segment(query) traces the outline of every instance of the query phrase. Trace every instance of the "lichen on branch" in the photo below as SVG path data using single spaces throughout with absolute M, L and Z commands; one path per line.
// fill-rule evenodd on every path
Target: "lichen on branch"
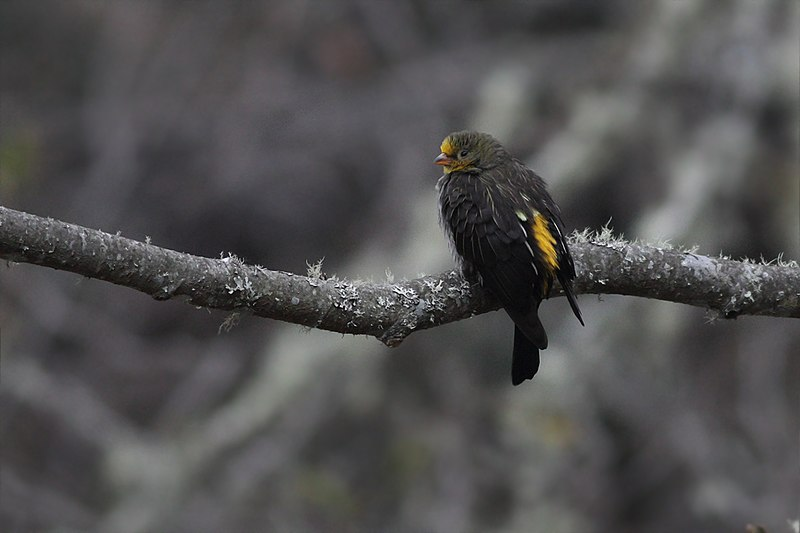
M 50 267 L 136 289 L 160 300 L 181 297 L 193 305 L 215 309 L 250 312 L 254 315 L 336 332 L 374 336 L 389 346 L 397 345 L 410 333 L 498 309 L 498 304 L 489 293 L 465 281 L 457 270 L 400 282 L 374 283 L 323 277 L 318 270 L 307 276 L 271 270 L 246 264 L 231 254 L 218 258 L 199 257 L 96 230 L 0 207 L 0 259 Z M 575 292 L 579 294 L 618 294 L 645 297 L 704 307 L 727 319 L 746 314 L 800 318 L 800 268 L 795 262 L 755 262 L 709 257 L 663 245 L 657 246 L 614 238 L 609 232 L 574 234 L 569 241 L 576 266 Z

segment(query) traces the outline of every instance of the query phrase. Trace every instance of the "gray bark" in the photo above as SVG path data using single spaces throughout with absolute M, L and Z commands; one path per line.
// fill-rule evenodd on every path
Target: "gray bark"
M 294 274 L 246 264 L 232 255 L 218 259 L 194 256 L 104 232 L 0 207 L 0 258 L 63 270 L 139 290 L 159 300 L 182 297 L 192 305 L 216 309 L 250 312 L 254 315 L 336 332 L 374 336 L 389 346 L 397 345 L 412 332 L 498 309 L 497 302 L 478 286 L 470 286 L 456 270 L 395 283 L 374 283 Z M 700 255 L 691 252 L 616 239 L 605 234 L 577 235 L 569 238 L 576 266 L 575 292 L 579 294 L 618 294 L 644 297 L 704 307 L 724 318 L 753 315 L 800 318 L 800 268 L 796 263 L 739 261 Z M 557 288 L 552 296 L 562 295 Z

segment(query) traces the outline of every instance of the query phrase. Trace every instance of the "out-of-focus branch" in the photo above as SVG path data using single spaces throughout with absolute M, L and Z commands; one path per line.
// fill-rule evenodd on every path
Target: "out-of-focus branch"
M 478 287 L 469 285 L 456 270 L 396 283 L 371 283 L 292 274 L 248 265 L 232 256 L 216 259 L 194 256 L 96 230 L 0 207 L 0 258 L 16 262 L 25 262 L 67 271 L 143 291 L 158 300 L 184 296 L 192 305 L 218 309 L 247 311 L 260 316 L 337 332 L 375 336 L 389 346 L 397 345 L 412 332 L 498 309 L 497 301 Z M 729 319 L 743 314 L 800 318 L 800 268 L 795 264 L 768 264 L 709 257 L 697 254 L 616 239 L 606 235 L 590 237 L 573 236 L 571 244 L 578 274 L 574 285 L 577 293 L 632 295 L 706 307 Z

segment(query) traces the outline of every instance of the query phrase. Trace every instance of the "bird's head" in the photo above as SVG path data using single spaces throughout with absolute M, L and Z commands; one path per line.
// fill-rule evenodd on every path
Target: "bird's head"
M 488 169 L 502 162 L 509 157 L 507 153 L 495 138 L 488 134 L 470 131 L 453 132 L 445 138 L 440 146 L 441 152 L 433 163 L 444 167 L 444 172 L 449 173 L 458 171 L 467 172 L 475 172 Z

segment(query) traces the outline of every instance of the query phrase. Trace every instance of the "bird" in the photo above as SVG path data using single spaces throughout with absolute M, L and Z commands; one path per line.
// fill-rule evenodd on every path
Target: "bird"
M 539 351 L 548 347 L 548 338 L 538 314 L 541 301 L 549 297 L 554 281 L 558 280 L 578 321 L 584 323 L 572 286 L 575 275 L 574 263 L 566 240 L 560 210 L 548 192 L 546 184 L 541 177 L 512 155 L 490 134 L 471 131 L 460 131 L 449 134 L 443 141 L 434 163 L 443 167 L 443 174 L 437 182 L 440 223 L 449 240 L 464 277 L 472 283 L 476 282 L 495 296 L 515 325 L 511 369 L 512 384 L 516 386 L 535 375 L 540 365 Z

